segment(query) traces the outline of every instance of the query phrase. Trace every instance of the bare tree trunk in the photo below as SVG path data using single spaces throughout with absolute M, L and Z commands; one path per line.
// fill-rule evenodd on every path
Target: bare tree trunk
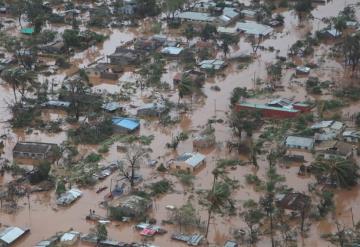
M 271 239 L 271 243 L 272 247 L 275 247 L 275 243 L 273 233 L 273 216 L 271 212 L 270 214 L 270 229 Z
M 206 226 L 205 238 L 207 238 L 209 232 L 209 228 L 212 212 L 212 210 L 211 205 L 208 211 L 207 228 Z

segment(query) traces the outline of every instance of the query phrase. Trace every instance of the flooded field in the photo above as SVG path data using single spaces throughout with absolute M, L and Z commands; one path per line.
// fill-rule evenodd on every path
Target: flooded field
M 152 198 L 153 207 L 150 211 L 150 217 L 156 219 L 156 224 L 161 225 L 167 230 L 167 234 L 148 238 L 142 237 L 134 227 L 134 223 L 113 221 L 107 225 L 108 238 L 124 242 L 149 242 L 157 246 L 185 246 L 187 245 L 170 239 L 171 233 L 179 231 L 179 226 L 161 223 L 168 219 L 171 212 L 166 206 L 180 207 L 188 201 L 192 203 L 204 222 L 207 218 L 208 212 L 198 201 L 198 190 L 211 190 L 213 183 L 213 172 L 219 159 L 234 159 L 249 163 L 252 157 L 234 151 L 230 153 L 226 145 L 234 136 L 227 120 L 230 113 L 230 98 L 235 87 L 241 87 L 254 91 L 263 86 L 258 84 L 257 80 L 267 81 L 268 77 L 267 68 L 278 56 L 287 57 L 290 47 L 297 41 L 305 38 L 309 32 L 314 33 L 327 25 L 323 19 L 335 16 L 346 6 L 355 5 L 356 17 L 360 17 L 360 7 L 357 0 L 332 0 L 323 5 L 317 5 L 312 12 L 313 18 L 300 21 L 295 11 L 287 8 L 276 10 L 284 16 L 284 27 L 275 28 L 273 33 L 261 43 L 262 48 L 258 50 L 252 61 L 246 64 L 232 60 L 225 69 L 208 78 L 202 89 L 202 95 L 186 96 L 180 100 L 191 105 L 191 109 L 180 115 L 180 121 L 174 125 L 164 126 L 156 119 L 141 119 L 139 136 L 154 136 L 150 146 L 150 159 L 165 164 L 170 160 L 185 152 L 193 152 L 193 138 L 210 119 L 223 120 L 214 122 L 211 126 L 215 129 L 216 143 L 214 147 L 199 150 L 206 156 L 206 165 L 197 172 L 191 189 L 181 184 L 178 178 L 169 171 L 159 173 L 156 168 L 143 164 L 138 171 L 145 180 L 137 186 L 139 190 L 154 182 L 165 178 L 173 183 L 173 188 L 171 192 Z M 107 216 L 109 212 L 100 204 L 110 189 L 95 193 L 100 187 L 111 187 L 112 182 L 120 177 L 116 172 L 92 187 L 81 188 L 83 196 L 68 208 L 56 205 L 56 191 L 36 192 L 18 199 L 19 210 L 11 214 L 0 209 L 0 225 L 5 226 L 17 226 L 30 229 L 30 233 L 13 245 L 17 247 L 29 247 L 59 232 L 71 229 L 87 234 L 96 224 L 85 219 L 91 209 L 101 216 Z M 155 21 L 155 18 L 148 18 L 139 23 L 139 27 L 105 28 L 95 28 L 91 30 L 108 36 L 104 42 L 75 53 L 70 57 L 70 68 L 60 69 L 53 75 L 40 75 L 39 80 L 43 83 L 47 81 L 57 84 L 56 89 L 60 88 L 62 82 L 65 78 L 90 65 L 99 62 L 108 62 L 108 56 L 115 52 L 116 48 L 136 38 L 153 34 L 146 26 Z M 280 246 L 339 246 L 322 239 L 321 235 L 336 232 L 336 221 L 347 227 L 360 220 L 360 187 L 357 185 L 348 189 L 334 188 L 335 210 L 322 219 L 315 221 L 309 221 L 308 230 L 303 236 L 299 233 L 296 240 L 297 245 L 276 245 Z M 66 131 L 77 128 L 77 124 L 63 123 L 59 132 L 55 133 L 26 128 L 13 128 L 9 121 L 13 116 L 7 105 L 14 100 L 12 90 L 5 81 L 1 81 L 0 90 L 0 134 L 4 147 L 2 157 L 13 162 L 13 149 L 17 142 L 39 142 L 61 144 L 69 138 Z M 328 57 L 334 42 L 328 41 L 316 46 L 312 56 L 292 58 L 294 65 L 316 64 L 320 66 L 311 70 L 310 76 L 321 78 L 321 81 L 329 80 L 341 86 L 353 80 L 357 84 L 359 79 L 349 78 L 343 63 Z M 180 101 L 177 87 L 173 83 L 174 76 L 183 70 L 176 59 L 167 60 L 161 81 L 168 85 L 170 89 L 160 90 L 148 87 L 143 90 L 136 89 L 125 104 L 126 112 L 134 116 L 138 106 L 151 102 L 152 96 L 160 95 L 171 102 Z M 265 181 L 269 165 L 266 152 L 258 155 L 258 169 L 251 165 L 238 166 L 228 171 L 228 177 L 239 182 L 231 196 L 238 206 L 250 198 L 256 201 L 266 193 L 246 183 L 246 175 L 252 174 Z M 278 97 L 289 98 L 299 102 L 329 99 L 331 95 L 312 96 L 308 94 L 305 86 L 307 78 L 294 78 L 295 69 L 285 68 L 280 82 L 281 88 L 273 93 L 263 93 L 252 100 L 258 103 L 265 103 Z M 233 231 L 248 227 L 239 213 L 243 209 L 239 206 L 234 215 L 214 214 L 211 220 L 207 246 L 223 246 L 226 241 L 233 239 Z M 136 83 L 141 79 L 137 69 L 127 67 L 117 80 L 90 78 L 93 91 L 105 95 L 116 94 L 120 95 L 126 82 Z M 316 183 L 316 178 L 310 175 L 298 176 L 300 164 L 279 164 L 276 172 L 286 178 L 285 185 L 297 192 L 308 194 L 309 184 Z M 99 163 L 105 165 L 124 158 L 124 153 L 118 150 L 120 142 L 114 141 Z M 47 109 L 41 111 L 41 118 L 44 122 L 55 121 L 66 118 L 66 111 Z M 252 52 L 253 47 L 245 35 L 241 35 L 238 44 L 230 47 L 230 54 L 239 51 Z M 98 152 L 99 145 L 78 144 L 79 157 L 84 157 L 93 152 Z M 165 147 L 181 132 L 187 132 L 190 138 L 179 143 L 175 151 Z M 339 111 L 344 115 L 352 115 L 359 112 L 359 102 L 353 102 Z M 271 246 L 270 234 L 262 234 L 255 246 L 264 247 Z M 166 27 L 161 32 L 164 36 L 186 40 L 175 31 Z M 0 188 L 17 178 L 6 171 L 5 176 L 0 176 Z M 48 24 L 47 28 L 61 31 L 67 27 Z M 308 154 L 304 157 L 309 165 L 314 160 L 313 155 Z M 55 174 L 63 171 L 61 165 L 53 165 Z M 290 223 L 295 229 L 299 228 L 297 221 L 293 219 Z M 216 58 L 226 59 L 220 50 Z M 54 63 L 53 59 L 43 59 L 48 64 Z M 347 125 L 353 127 L 354 121 L 346 121 Z M 80 241 L 76 246 L 90 246 Z M 271 142 L 266 142 L 267 147 L 272 148 Z M 131 189 L 127 185 L 125 194 Z M 240 1 L 248 4 L 253 1 Z M 213 90 L 216 85 L 220 90 Z

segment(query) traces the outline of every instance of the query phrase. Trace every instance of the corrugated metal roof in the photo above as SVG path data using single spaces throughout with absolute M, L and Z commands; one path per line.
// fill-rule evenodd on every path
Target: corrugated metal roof
M 69 242 L 73 241 L 79 237 L 80 233 L 75 231 L 71 231 L 71 232 L 64 233 L 60 239 L 61 242 L 66 242 L 70 241 Z
M 0 232 L 0 240 L 5 243 L 10 245 L 11 244 L 19 238 L 25 233 L 26 233 L 26 230 L 24 230 L 18 227 L 9 227 Z
M 172 55 L 179 55 L 183 50 L 183 48 L 179 47 L 166 47 L 162 49 L 161 52 L 162 53 Z
M 71 103 L 67 101 L 54 100 L 50 100 L 46 102 L 42 105 L 47 106 L 65 107 L 69 107 Z
M 303 66 L 298 66 L 297 65 L 296 70 L 303 73 L 309 73 L 311 69 L 309 67 Z
M 201 162 L 205 160 L 206 156 L 203 155 L 199 153 L 192 153 L 192 156 L 184 162 L 187 164 L 193 167 L 194 167 L 198 166 Z
M 332 120 L 328 121 L 323 121 L 316 123 L 311 126 L 311 129 L 318 129 L 330 127 L 333 122 Z
M 288 136 L 286 139 L 285 143 L 287 146 L 294 147 L 302 147 L 310 149 L 312 149 L 314 144 L 314 140 L 311 138 L 304 137 L 292 136 Z
M 241 30 L 247 34 L 254 35 L 260 35 L 265 36 L 273 32 L 273 28 L 272 28 L 269 26 L 260 24 L 256 22 L 252 21 L 246 21 L 244 22 L 238 22 L 236 25 L 236 29 L 237 29 Z
M 215 17 L 210 16 L 208 13 L 194 12 L 180 12 L 176 17 L 183 19 L 195 21 L 211 22 L 215 20 Z
M 289 108 L 281 107 L 275 107 L 269 106 L 265 104 L 259 104 L 247 102 L 242 102 L 238 104 L 241 106 L 243 106 L 251 108 L 267 110 L 273 110 L 289 112 L 299 112 L 298 110 Z
M 214 70 L 221 69 L 225 64 L 225 62 L 221 60 L 215 59 L 211 60 L 204 60 L 199 63 L 199 66 L 203 69 L 216 69 Z
M 223 10 L 223 15 L 226 16 L 231 19 L 235 18 L 239 15 L 238 11 L 237 13 L 235 8 L 227 7 L 225 7 Z
M 121 106 L 118 102 L 107 102 L 109 103 L 105 103 L 102 105 L 102 109 L 109 111 L 114 111 L 122 107 Z
M 139 121 L 140 120 L 128 118 L 113 118 L 112 122 L 116 125 L 130 130 L 134 130 L 139 127 L 140 124 Z

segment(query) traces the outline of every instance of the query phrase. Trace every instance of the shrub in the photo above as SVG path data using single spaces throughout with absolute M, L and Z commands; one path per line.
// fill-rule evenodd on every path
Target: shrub
M 95 163 L 100 161 L 102 157 L 102 156 L 98 154 L 91 152 L 93 153 L 91 153 L 85 158 L 85 162 L 90 163 Z
M 172 186 L 169 180 L 164 179 L 164 180 L 159 181 L 151 184 L 150 187 L 150 188 L 152 192 L 151 194 L 154 196 L 161 194 L 163 194 L 167 192 L 171 189 Z

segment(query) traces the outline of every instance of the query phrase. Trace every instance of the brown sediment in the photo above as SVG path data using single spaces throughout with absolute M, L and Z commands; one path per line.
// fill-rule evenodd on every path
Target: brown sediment
M 254 78 L 267 79 L 266 66 L 274 61 L 277 55 L 286 56 L 290 46 L 298 40 L 304 38 L 308 32 L 316 31 L 325 26 L 319 19 L 336 15 L 344 6 L 344 1 L 333 1 L 323 6 L 319 6 L 312 12 L 316 19 L 300 23 L 293 11 L 280 11 L 285 17 L 285 27 L 277 31 L 274 36 L 261 42 L 264 47 L 274 47 L 279 53 L 259 49 L 257 58 L 244 69 L 238 69 L 236 61 L 204 85 L 203 91 L 206 96 L 194 100 L 192 111 L 182 115 L 180 123 L 173 127 L 163 127 L 156 121 L 142 120 L 141 135 L 154 135 L 155 139 L 150 146 L 153 151 L 150 155 L 152 159 L 157 159 L 160 163 L 164 163 L 179 154 L 193 150 L 191 139 L 180 143 L 177 151 L 168 150 L 164 145 L 171 141 L 172 137 L 183 131 L 191 132 L 206 124 L 210 117 L 226 120 L 229 109 L 229 100 L 232 90 L 236 87 L 256 88 Z M 19 201 L 20 208 L 17 213 L 9 215 L 0 211 L 0 222 L 4 225 L 14 225 L 31 228 L 31 233 L 15 245 L 19 247 L 28 247 L 61 231 L 65 231 L 71 228 L 86 233 L 94 224 L 84 219 L 91 208 L 98 214 L 106 216 L 107 211 L 98 206 L 107 191 L 97 194 L 92 188 L 83 190 L 84 195 L 70 207 L 62 208 L 56 206 L 54 192 L 31 194 L 29 207 L 26 197 Z M 59 83 L 67 76 L 97 60 L 106 62 L 106 56 L 114 52 L 115 48 L 131 40 L 150 28 L 150 24 L 138 30 L 130 28 L 112 29 L 110 31 L 96 30 L 110 36 L 104 43 L 75 54 L 70 60 L 75 66 L 49 77 L 40 77 L 41 81 L 48 79 Z M 198 203 L 197 194 L 185 192 L 179 181 L 169 174 L 159 175 L 155 170 L 144 165 L 139 172 L 145 177 L 145 183 L 150 183 L 164 177 L 174 182 L 174 192 L 154 199 L 154 207 L 151 212 L 151 216 L 156 219 L 158 224 L 167 219 L 169 212 L 164 206 L 171 205 L 180 207 L 193 195 L 192 202 L 205 221 L 207 213 Z M 197 173 L 194 183 L 194 189 L 210 189 L 212 182 L 212 171 L 219 157 L 233 158 L 247 161 L 250 157 L 227 152 L 224 143 L 231 138 L 231 130 L 224 124 L 213 124 L 218 144 L 215 148 L 201 151 L 207 154 L 207 165 Z M 31 134 L 24 130 L 12 130 L 8 123 L 0 123 L 0 134 L 6 134 L 4 156 L 12 161 L 12 147 L 19 141 L 39 141 L 61 144 L 66 138 L 66 133 L 51 134 L 35 130 Z M 234 198 L 240 203 L 248 199 L 258 200 L 262 192 L 257 192 L 250 186 L 246 186 L 245 174 L 256 174 L 260 179 L 265 180 L 268 164 L 265 156 L 259 156 L 259 171 L 250 166 L 239 166 L 228 174 L 230 178 L 238 180 L 241 186 L 234 193 Z M 336 212 L 336 219 L 347 225 L 352 225 L 351 208 L 356 222 L 360 219 L 360 209 L 356 207 L 360 204 L 359 185 L 349 190 L 340 190 L 335 192 Z M 221 246 L 227 239 L 232 239 L 231 231 L 246 227 L 239 215 L 232 217 L 215 215 L 212 221 L 208 242 Z M 299 246 L 333 246 L 319 237 L 323 233 L 328 233 L 334 230 L 333 217 L 312 223 L 308 238 L 298 240 Z M 297 100 L 302 101 L 312 97 L 307 95 L 304 87 L 289 81 L 306 82 L 303 78 L 291 79 L 294 69 L 287 69 L 282 79 L 283 91 L 276 92 L 276 96 L 293 97 Z M 288 167 L 280 167 L 277 172 L 286 177 L 286 184 L 297 192 L 308 192 L 307 184 L 315 181 L 313 177 L 301 177 L 297 175 L 299 167 L 295 164 Z M 130 223 L 113 222 L 107 227 L 110 238 L 127 242 L 141 241 L 143 239 Z M 331 80 L 342 84 L 346 79 L 343 66 L 339 61 L 328 59 L 322 65 L 326 70 L 315 70 L 310 73 L 324 80 Z M 130 71 L 125 71 L 118 81 L 92 80 L 95 90 L 105 90 L 110 93 L 120 92 L 123 81 L 136 82 L 136 74 Z M 298 65 L 308 62 L 317 62 L 319 57 L 329 48 L 330 44 L 323 44 L 316 48 L 314 55 L 305 59 L 297 58 L 292 61 Z M 167 71 L 162 77 L 162 81 L 166 82 L 172 87 L 172 77 L 181 70 L 175 60 L 166 64 Z M 156 236 L 152 242 L 160 246 L 186 246 L 180 243 L 171 241 L 169 233 L 163 236 Z M 152 92 L 146 89 L 142 91 L 138 90 L 131 98 L 131 104 L 141 105 Z M 117 143 L 113 143 L 103 162 L 111 162 L 122 158 L 123 154 L 117 151 Z M 46 110 L 41 114 L 44 121 L 54 120 L 65 117 L 63 111 Z M 4 102 L 12 101 L 12 91 L 5 85 L 0 85 L 0 99 Z M 86 145 L 79 145 L 79 151 L 83 155 L 97 150 L 98 146 Z M 11 116 L 5 102 L 0 110 L 1 121 L 7 121 Z M 239 50 L 252 50 L 250 45 L 243 36 L 238 45 Z M 350 114 L 358 112 L 359 103 L 355 103 L 343 109 Z M 14 179 L 7 172 L 4 177 L 0 177 L 0 186 Z M 171 91 L 165 97 L 175 102 L 179 101 L 176 91 Z M 268 236 L 263 236 L 257 246 L 269 246 Z M 94 187 L 110 186 L 109 178 Z M 167 225 L 165 227 L 170 233 L 179 229 L 175 226 Z M 222 91 L 213 91 L 210 87 L 216 84 Z M 268 100 L 266 96 L 261 96 L 257 101 L 264 102 Z M 358 2 L 353 0 L 346 4 Z M 72 126 L 65 125 L 66 130 Z M 328 96 L 321 96 L 322 100 Z

